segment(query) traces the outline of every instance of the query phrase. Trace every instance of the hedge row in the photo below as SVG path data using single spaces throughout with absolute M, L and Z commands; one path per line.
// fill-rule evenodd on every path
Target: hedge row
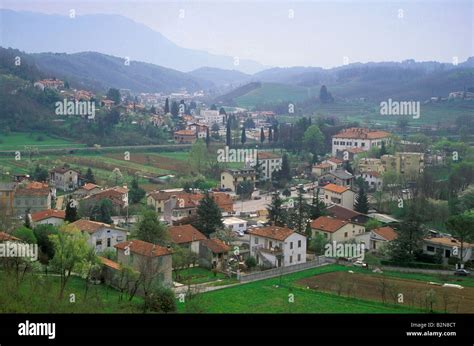
M 382 260 L 381 263 L 382 265 L 393 266 L 412 268 L 427 269 L 440 269 L 444 270 L 449 269 L 445 265 L 441 264 L 425 263 L 421 262 L 405 262 L 405 263 L 386 260 Z

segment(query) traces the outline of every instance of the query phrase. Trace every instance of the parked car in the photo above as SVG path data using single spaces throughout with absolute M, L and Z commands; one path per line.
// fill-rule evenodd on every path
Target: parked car
M 470 272 L 468 270 L 464 269 L 457 269 L 454 273 L 454 275 L 461 276 L 466 276 L 470 275 Z
M 359 267 L 367 267 L 367 263 L 364 263 L 364 262 L 360 260 L 355 260 L 357 261 L 353 262 L 353 265 Z

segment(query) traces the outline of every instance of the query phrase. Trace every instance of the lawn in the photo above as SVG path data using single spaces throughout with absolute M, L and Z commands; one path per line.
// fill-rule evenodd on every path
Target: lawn
M 118 301 L 120 293 L 116 290 L 105 285 L 90 285 L 87 296 L 85 300 L 85 284 L 83 279 L 76 277 L 71 277 L 67 284 L 63 300 L 58 300 L 59 288 L 59 276 L 54 276 L 36 275 L 30 276 L 28 275 L 17 290 L 13 283 L 6 276 L 0 275 L 0 283 L 2 288 L 0 291 L 0 312 L 5 313 L 120 313 L 141 312 L 143 301 L 141 297 L 134 297 L 131 302 L 127 300 Z M 71 301 L 71 294 L 74 294 L 75 302 Z M 14 299 L 12 297 L 12 292 L 15 292 Z
M 176 271 L 173 272 L 173 280 L 183 284 L 198 284 L 202 283 L 215 281 L 221 279 L 225 279 L 225 275 L 221 273 L 216 273 L 216 275 L 210 270 L 200 267 L 195 267 L 191 268 L 185 269 L 179 271 L 179 279 L 176 279 Z
M 192 311 L 186 304 L 197 307 L 199 312 L 214 313 L 416 313 L 420 310 L 398 305 L 393 305 L 344 297 L 316 291 L 297 286 L 295 282 L 300 279 L 323 273 L 348 270 L 345 266 L 331 265 L 286 275 L 281 278 L 275 278 L 258 281 L 201 294 L 196 297 L 191 302 L 178 304 L 178 310 L 182 312 Z
M 50 136 L 44 133 L 38 132 L 28 133 L 12 132 L 7 135 L 3 134 L 0 134 L 0 150 L 24 150 L 24 146 L 33 146 L 39 149 L 63 148 L 72 147 L 70 146 L 79 147 L 85 147 L 84 144 L 75 143 L 64 139 L 56 138 Z

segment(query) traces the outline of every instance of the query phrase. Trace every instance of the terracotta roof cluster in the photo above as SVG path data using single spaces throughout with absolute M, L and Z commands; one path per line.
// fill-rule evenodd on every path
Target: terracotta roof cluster
M 331 164 L 327 163 L 322 163 L 318 164 L 312 167 L 317 168 L 323 169 L 324 168 L 330 168 L 332 167 Z
M 174 197 L 178 200 L 175 208 L 197 208 L 200 202 L 204 197 L 204 194 L 198 193 L 176 192 L 154 192 L 149 194 L 149 197 L 151 197 L 157 201 L 166 201 Z M 230 195 L 226 193 L 222 192 L 212 192 L 211 196 L 220 209 L 225 212 L 233 212 L 233 201 Z
M 337 205 L 332 205 L 327 208 L 327 212 L 331 214 L 331 216 L 332 216 L 338 219 L 344 220 L 348 220 L 352 218 L 363 214 L 360 213 L 350 209 Z
M 269 227 L 265 227 L 253 229 L 248 231 L 249 234 L 264 237 L 282 241 L 289 237 L 290 235 L 294 233 L 294 231 L 286 227 L 268 226 Z
M 206 239 L 201 241 L 201 244 L 206 247 L 214 253 L 225 253 L 229 252 L 231 248 L 222 241 L 218 239 Z
M 187 136 L 194 136 L 196 135 L 194 130 L 178 130 L 180 131 L 176 131 L 175 130 L 174 135 Z
M 27 189 L 49 189 L 49 185 L 46 183 L 33 181 L 33 182 L 28 183 L 25 187 Z
M 114 247 L 121 250 L 125 250 L 128 247 L 131 253 L 139 254 L 140 255 L 150 257 L 156 257 L 168 255 L 172 255 L 172 251 L 164 247 L 154 244 L 136 239 L 126 241 L 116 244 Z
M 334 157 L 331 157 L 329 158 L 325 161 L 329 161 L 335 164 L 342 164 L 343 162 L 344 161 Z
M 391 241 L 397 238 L 399 236 L 398 235 L 395 230 L 390 227 L 386 226 L 387 227 L 381 227 L 371 230 L 375 233 L 383 238 L 388 241 Z
M 350 189 L 347 187 L 336 185 L 331 183 L 324 186 L 323 185 L 323 189 L 340 194 L 344 193 L 346 191 Z
M 326 232 L 334 233 L 335 232 L 350 222 L 331 217 L 325 216 L 321 216 L 311 222 L 311 228 L 319 230 Z
M 386 138 L 390 136 L 390 133 L 384 131 L 372 130 L 365 128 L 347 128 L 349 129 L 345 129 L 333 136 L 333 138 L 337 138 L 358 139 L 379 139 Z
M 37 222 L 45 219 L 52 218 L 65 219 L 65 211 L 61 210 L 49 209 L 41 211 L 30 214 L 33 222 Z
M 193 241 L 198 241 L 205 240 L 207 237 L 190 224 L 185 224 L 187 225 L 174 226 L 167 228 L 173 242 L 177 244 L 189 243 Z
M 230 195 L 226 193 L 220 192 L 213 192 L 211 195 L 213 199 L 218 206 L 222 211 L 231 213 L 234 212 L 233 203 L 233 201 Z

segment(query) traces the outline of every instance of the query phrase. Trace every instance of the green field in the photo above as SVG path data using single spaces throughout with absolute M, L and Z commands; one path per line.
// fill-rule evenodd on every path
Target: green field
M 12 282 L 7 282 L 6 276 L 0 275 L 0 283 L 2 287 L 0 294 L 0 312 L 5 313 L 121 313 L 140 312 L 143 304 L 143 299 L 139 297 L 134 297 L 131 302 L 126 300 L 119 301 L 119 291 L 104 285 L 90 285 L 86 300 L 85 296 L 85 284 L 83 279 L 76 277 L 71 277 L 66 286 L 64 297 L 62 300 L 58 300 L 59 286 L 59 276 L 32 275 L 27 277 L 18 290 L 14 287 Z M 75 302 L 70 301 L 71 294 L 74 294 Z M 15 296 L 11 295 L 11 290 L 15 290 Z
M 76 147 L 85 147 L 85 144 L 77 143 L 70 141 L 64 139 L 54 138 L 44 133 L 38 132 L 30 133 L 26 133 L 12 132 L 7 135 L 3 134 L 0 134 L 0 150 L 24 150 L 24 146 L 31 146 L 36 147 L 39 149 L 65 148 L 73 146 Z
M 275 104 L 283 102 L 299 102 L 319 95 L 319 88 L 310 88 L 298 86 L 273 83 L 263 83 L 261 88 L 257 88 L 242 96 L 237 97 L 235 101 L 239 107 L 248 108 L 252 108 L 258 104 Z
M 197 306 L 199 312 L 214 313 L 415 313 L 420 311 L 416 309 L 398 305 L 393 305 L 344 297 L 316 291 L 297 286 L 295 282 L 300 279 L 327 272 L 349 270 L 345 266 L 331 265 L 312 269 L 283 276 L 280 283 L 280 278 L 273 278 L 231 287 L 201 294 L 194 298 L 196 301 L 185 303 L 178 303 L 178 309 L 182 312 L 192 312 L 190 306 Z M 290 294 L 294 294 L 294 302 L 289 302 Z

